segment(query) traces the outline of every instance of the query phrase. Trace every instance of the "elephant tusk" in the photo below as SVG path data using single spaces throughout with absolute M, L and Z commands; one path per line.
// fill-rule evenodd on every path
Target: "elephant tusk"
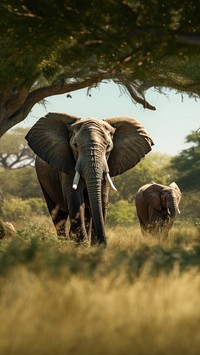
M 77 189 L 80 177 L 80 174 L 76 171 L 72 186 L 72 187 L 75 191 Z
M 180 213 L 180 211 L 178 207 L 176 207 L 176 210 L 179 215 Z M 171 213 L 169 209 L 168 207 L 167 210 L 167 211 L 170 216 Z
M 111 178 L 108 172 L 106 174 L 107 179 L 110 184 L 111 188 L 115 191 L 117 191 L 116 187 L 115 187 Z

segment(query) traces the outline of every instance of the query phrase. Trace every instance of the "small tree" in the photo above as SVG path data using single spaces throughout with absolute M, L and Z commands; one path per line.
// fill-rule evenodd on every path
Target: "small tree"
M 33 152 L 29 147 L 24 137 L 27 131 L 27 129 L 23 128 L 17 128 L 6 133 L 2 138 L 0 142 L 0 167 L 2 167 L 6 169 L 13 169 L 20 168 L 34 164 L 35 156 Z
M 35 169 L 32 167 L 28 166 L 21 169 L 5 169 L 1 168 L 0 171 L 0 184 L 3 195 L 6 199 L 9 196 L 18 197 L 22 197 L 20 198 L 25 199 L 33 197 L 43 197 L 42 193 L 36 174 Z
M 171 157 L 164 154 L 156 153 L 151 153 L 144 158 L 141 162 L 132 169 L 129 170 L 123 174 L 116 177 L 114 181 L 115 185 L 119 192 L 112 192 L 110 200 L 113 202 L 120 200 L 126 200 L 133 203 L 137 190 L 143 185 L 149 183 L 153 180 L 158 183 L 165 184 L 170 183 L 173 175 L 172 171 L 169 167 L 169 164 Z
M 191 131 L 193 132 L 186 136 L 185 142 L 193 145 L 190 148 L 182 150 L 179 155 L 172 158 L 171 165 L 172 169 L 176 172 L 177 179 L 177 183 L 180 185 L 181 189 L 186 191 L 193 190 L 199 190 L 200 165 L 200 141 L 199 136 L 197 131 Z

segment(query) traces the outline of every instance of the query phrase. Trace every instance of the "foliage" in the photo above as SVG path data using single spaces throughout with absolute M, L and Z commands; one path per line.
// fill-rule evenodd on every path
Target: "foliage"
M 142 185 L 152 181 L 167 185 L 174 181 L 180 186 L 182 193 L 182 199 L 180 205 L 181 213 L 176 222 L 180 224 L 185 221 L 192 221 L 194 224 L 200 214 L 199 200 L 200 198 L 199 192 L 197 189 L 199 185 L 199 172 L 198 168 L 199 162 L 199 142 L 198 137 L 194 131 L 185 138 L 187 142 L 194 145 L 187 150 L 183 150 L 177 157 L 172 157 L 158 153 L 152 153 L 148 155 L 134 168 L 115 178 L 114 182 L 119 192 L 111 192 L 109 202 L 107 221 L 107 225 L 122 225 L 126 226 L 138 223 L 136 215 L 134 199 L 137 191 Z M 31 213 L 35 213 L 42 214 L 47 212 L 43 196 L 35 171 L 32 167 L 26 167 L 22 169 L 13 169 L 9 170 L 5 169 L 0 169 L 0 184 L 3 195 L 7 205 L 6 209 L 9 209 L 9 202 L 10 198 L 20 198 L 19 208 L 23 203 L 26 207 L 26 201 L 20 201 L 28 198 L 28 203 L 27 212 L 23 212 L 27 215 L 31 208 Z M 17 218 L 14 212 L 9 212 L 8 214 L 12 220 L 12 214 Z M 1 204 L 1 211 L 3 204 L 3 198 Z M 20 209 L 19 214 L 23 215 Z M 41 205 L 39 201 L 43 201 Z
M 121 200 L 114 203 L 115 204 L 110 203 L 109 205 L 108 212 L 107 220 L 106 221 L 109 226 L 123 225 L 124 227 L 127 226 L 133 225 L 133 222 L 137 222 L 136 212 L 134 204 L 132 202 L 131 204 L 124 200 Z
M 4 167 L 5 169 L 20 168 L 21 168 L 28 165 L 32 165 L 35 159 L 35 155 L 31 149 L 29 147 L 27 142 L 24 138 L 27 132 L 27 128 L 17 128 L 15 129 L 10 131 L 5 134 L 2 138 L 0 144 L 0 167 Z
M 11 238 L 15 236 L 16 232 L 16 231 L 13 225 L 11 224 L 13 223 L 7 222 L 2 222 L 4 221 L 0 219 L 0 239 L 9 237 Z
M 12 170 L 4 169 L 0 169 L 0 184 L 2 192 L 4 197 L 10 196 L 14 196 L 23 198 L 24 199 L 31 197 L 41 197 L 43 196 L 41 190 L 36 174 L 35 169 L 32 167 L 25 167 L 21 169 L 10 169 Z
M 116 177 L 114 181 L 116 187 L 118 191 L 111 194 L 111 201 L 113 202 L 121 200 L 126 200 L 131 203 L 134 203 L 135 195 L 138 189 L 143 185 L 152 181 L 163 184 L 170 184 L 173 180 L 173 170 L 169 168 L 169 164 L 171 157 L 164 154 L 156 153 L 151 153 L 146 156 L 140 163 L 133 168 L 123 174 Z
M 143 236 L 138 228 L 134 227 L 116 227 L 108 228 L 108 244 L 107 249 L 96 247 L 91 248 L 89 244 L 85 243 L 77 248 L 77 244 L 64 238 L 57 238 L 52 230 L 46 228 L 36 223 L 29 223 L 26 228 L 18 229 L 16 236 L 12 239 L 3 239 L 0 243 L 0 275 L 19 265 L 24 265 L 38 275 L 44 271 L 48 273 L 50 277 L 54 275 L 65 275 L 72 274 L 83 277 L 94 279 L 110 275 L 117 278 L 122 268 L 125 273 L 125 278 L 128 282 L 132 282 L 136 281 L 137 276 L 142 274 L 146 265 L 148 265 L 145 271 L 150 275 L 157 276 L 163 272 L 168 273 L 173 272 L 174 266 L 178 263 L 181 271 L 184 271 L 191 267 L 196 266 L 200 269 L 200 260 L 199 256 L 200 250 L 200 237 L 198 229 L 194 225 L 178 228 L 174 228 L 170 233 L 168 238 L 148 237 Z M 101 263 L 105 260 L 105 264 Z
M 0 8 L 1 16 L 1 27 L 2 31 L 1 40 L 7 45 L 1 59 L 1 67 L 8 68 L 9 71 L 4 70 L 2 84 L 13 81 L 17 84 L 21 78 L 27 81 L 27 76 L 31 78 L 41 73 L 48 79 L 55 75 L 63 67 L 67 69 L 66 74 L 80 71 L 82 77 L 91 74 L 91 70 L 100 69 L 113 69 L 117 66 L 121 69 L 131 73 L 136 63 L 138 74 L 142 75 L 143 67 L 153 67 L 155 59 L 160 58 L 167 54 L 176 54 L 184 61 L 184 55 L 193 52 L 193 48 L 188 49 L 186 38 L 184 45 L 178 40 L 177 35 L 185 32 L 190 34 L 197 33 L 200 29 L 198 14 L 198 4 L 192 0 L 189 7 L 186 1 L 172 1 L 162 4 L 157 0 L 145 2 L 119 1 L 107 0 L 90 2 L 86 1 L 84 3 L 79 0 L 71 2 L 66 0 L 61 2 L 53 0 L 43 0 L 36 4 L 32 1 L 22 0 L 21 2 L 15 1 L 3 1 Z M 3 62 L 6 53 L 8 60 Z M 197 46 L 195 54 L 199 52 Z M 6 30 L 9 30 L 6 37 Z M 162 39 L 166 40 L 162 44 Z M 12 42 L 12 47 L 8 46 Z M 184 49 L 184 53 L 179 52 Z M 190 38 L 188 34 L 188 43 Z M 137 62 L 140 57 L 140 63 Z
M 182 91 L 199 95 L 200 70 L 200 40 L 199 36 L 200 28 L 199 14 L 200 7 L 199 2 L 182 0 L 160 2 L 159 0 L 145 1 L 114 0 L 72 1 L 41 0 L 37 2 L 30 0 L 13 1 L 3 0 L 0 5 L 0 30 L 1 52 L 0 59 L 1 89 L 1 99 L 0 136 L 4 134 L 7 130 L 24 119 L 37 102 L 49 96 L 77 90 L 85 87 L 89 88 L 104 80 L 112 80 L 123 87 L 135 101 L 150 109 L 155 109 L 152 105 L 146 102 L 144 98 L 145 91 L 151 87 L 167 87 Z
M 195 224 L 195 225 L 199 232 L 200 234 L 200 218 L 197 218 Z
M 11 221 L 20 219 L 24 218 L 25 215 L 31 216 L 31 209 L 28 203 L 28 200 L 24 200 L 17 198 L 11 198 L 11 199 L 4 201 L 3 207 L 2 208 L 3 216 L 6 220 L 10 220 Z
M 198 355 L 200 345 L 198 324 L 200 315 L 199 300 L 200 236 L 195 228 L 178 229 L 165 240 L 153 238 L 143 238 L 137 230 L 132 228 L 116 228 L 109 231 L 107 248 L 89 248 L 86 244 L 78 248 L 71 242 L 55 238 L 49 231 L 35 225 L 31 225 L 25 230 L 19 230 L 14 239 L 5 239 L 0 242 L 0 310 L 1 317 L 0 328 L 0 354 L 9 354 L 69 354 L 79 355 L 86 354 L 133 354 L 149 354 L 149 349 L 153 349 L 154 354 L 169 354 Z
M 157 153 L 151 153 L 142 160 L 136 167 L 117 177 L 116 177 L 114 182 L 119 192 L 111 192 L 109 201 L 107 221 L 107 225 L 134 225 L 137 221 L 134 201 L 136 192 L 142 185 L 151 181 L 155 181 L 162 184 L 168 184 L 175 180 L 180 185 L 176 170 L 170 165 L 171 160 L 176 159 Z M 34 169 L 30 167 L 26 167 L 22 169 L 14 169 L 10 170 L 4 169 L 0 169 L 0 184 L 3 194 L 8 206 L 10 198 L 21 199 L 28 199 L 28 206 L 27 213 L 30 206 L 32 213 L 36 213 L 41 214 L 47 211 L 41 189 Z M 177 217 L 177 223 L 180 223 L 192 220 L 194 224 L 200 214 L 199 201 L 200 198 L 198 190 L 194 192 L 185 190 L 184 187 L 180 186 L 182 191 L 182 199 L 180 205 L 181 214 Z M 41 200 L 43 201 L 42 205 L 37 206 L 37 201 Z M 184 173 L 180 171 L 180 176 Z M 3 201 L 2 199 L 1 210 Z M 33 204 L 36 204 L 35 208 Z
M 200 140 L 197 134 L 194 130 L 193 132 L 186 136 L 186 143 L 192 144 L 190 148 L 182 150 L 179 155 L 174 157 L 171 162 L 171 168 L 175 171 L 176 177 L 177 182 L 184 191 L 199 190 L 200 163 Z
M 200 197 L 200 191 L 191 191 L 193 190 L 185 192 L 184 190 L 182 193 L 182 197 L 180 205 L 180 210 L 181 214 L 177 217 L 183 222 L 186 221 L 190 221 L 193 223 L 195 223 L 199 217 L 200 215 L 200 203 L 199 205 Z
M 29 205 L 31 209 L 31 211 L 33 214 L 37 214 L 41 215 L 43 214 L 47 214 L 47 209 L 46 204 L 43 198 L 28 198 L 27 200 Z
M 114 182 L 119 192 L 111 192 L 110 201 L 113 202 L 121 200 L 126 200 L 132 203 L 134 200 L 135 193 L 141 185 L 142 185 L 153 180 L 163 184 L 172 182 L 173 176 L 173 172 L 167 167 L 170 160 L 170 157 L 159 153 L 152 153 L 147 156 L 134 168 L 115 178 Z M 8 195 L 21 197 L 23 199 L 31 197 L 43 197 L 41 190 L 35 171 L 32 167 L 26 167 L 22 169 L 14 169 L 7 171 L 7 169 L 0 169 L 0 185 L 4 196 L 8 196 Z
M 41 215 L 48 212 L 47 211 L 46 205 L 43 199 L 39 198 L 32 198 L 24 200 L 20 198 L 14 197 L 4 201 L 2 208 L 2 217 L 6 220 L 13 221 L 17 221 L 21 219 L 30 219 L 30 217 L 34 214 Z

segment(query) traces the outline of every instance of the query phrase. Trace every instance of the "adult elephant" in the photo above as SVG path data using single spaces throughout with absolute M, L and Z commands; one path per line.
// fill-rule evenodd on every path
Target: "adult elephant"
M 112 182 L 111 178 L 135 166 L 151 149 L 153 142 L 141 124 L 132 118 L 127 117 L 109 118 L 102 120 L 90 118 L 83 120 L 77 117 L 61 113 L 49 113 L 44 117 L 40 118 L 27 134 L 26 138 L 29 145 L 37 155 L 36 164 L 36 171 L 50 213 L 56 228 L 58 235 L 65 234 L 65 225 L 69 215 L 70 221 L 70 227 L 69 236 L 79 242 L 91 235 L 91 243 L 106 243 L 105 228 L 105 223 L 108 201 L 109 187 L 115 188 Z
M 152 182 L 141 187 L 136 194 L 135 201 L 137 214 L 142 231 L 144 234 L 147 232 L 154 235 L 158 233 L 164 234 L 166 237 L 173 225 L 175 216 L 177 212 L 180 213 L 179 209 L 179 205 L 181 198 L 181 192 L 177 184 L 173 182 L 168 186 L 163 185 Z

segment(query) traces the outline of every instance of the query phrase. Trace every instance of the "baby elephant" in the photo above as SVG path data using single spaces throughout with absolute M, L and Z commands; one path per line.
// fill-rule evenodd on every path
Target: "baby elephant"
M 153 183 L 146 184 L 141 187 L 136 194 L 135 202 L 136 206 L 136 209 L 142 232 L 145 234 L 148 233 L 155 235 L 158 233 L 167 236 L 169 231 L 172 227 L 176 213 L 176 212 L 180 213 L 179 209 L 179 205 L 181 198 L 181 192 L 179 188 L 175 182 L 173 182 L 168 186 L 163 185 L 152 182 Z

